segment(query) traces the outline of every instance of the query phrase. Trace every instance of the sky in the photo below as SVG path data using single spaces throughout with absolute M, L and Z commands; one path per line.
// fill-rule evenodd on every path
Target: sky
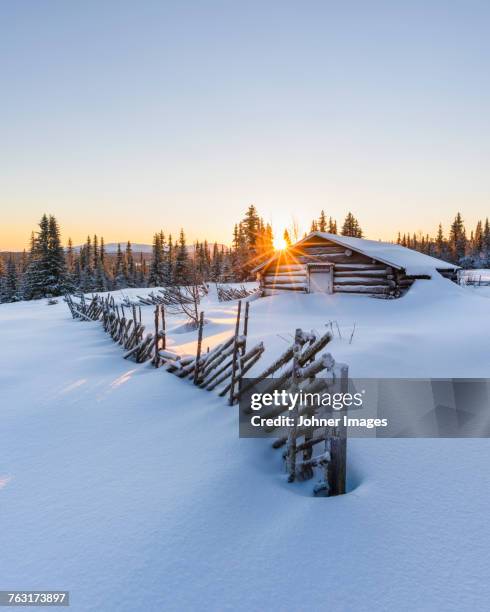
M 350 210 L 357 216 L 367 238 L 393 239 L 398 231 L 434 233 L 440 220 L 446 227 L 459 209 L 470 229 L 478 218 L 490 215 L 490 78 L 490 2 L 477 0 L 411 1 L 233 1 L 67 1 L 0 0 L 0 250 L 22 249 L 43 212 L 57 215 L 64 237 L 80 243 L 88 233 L 103 235 L 106 241 L 150 242 L 155 230 L 176 233 L 183 225 L 189 238 L 230 243 L 233 226 L 252 202 L 279 234 L 295 220 L 304 231 L 322 208 L 340 222 Z

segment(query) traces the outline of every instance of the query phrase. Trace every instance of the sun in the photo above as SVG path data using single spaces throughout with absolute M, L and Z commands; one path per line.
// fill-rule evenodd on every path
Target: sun
M 285 250 L 288 246 L 286 242 L 286 241 L 282 235 L 278 235 L 274 237 L 273 241 L 273 245 L 275 250 Z

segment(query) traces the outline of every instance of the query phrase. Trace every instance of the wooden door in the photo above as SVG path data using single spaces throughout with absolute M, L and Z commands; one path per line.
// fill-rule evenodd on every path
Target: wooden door
M 309 271 L 309 293 L 325 293 L 329 294 L 333 293 L 333 276 L 331 267 L 325 267 L 319 268 L 311 267 Z

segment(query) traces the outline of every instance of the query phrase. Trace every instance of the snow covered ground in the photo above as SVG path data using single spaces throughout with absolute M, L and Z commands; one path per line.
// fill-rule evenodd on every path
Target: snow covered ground
M 70 589 L 73 611 L 248 610 L 487 610 L 490 595 L 489 508 L 490 501 L 489 440 L 349 440 L 349 494 L 336 498 L 312 498 L 312 483 L 286 484 L 279 456 L 267 440 L 238 439 L 237 413 L 214 394 L 201 391 L 165 372 L 122 360 L 122 350 L 105 335 L 98 323 L 73 322 L 64 303 L 48 307 L 44 301 L 0 305 L 2 416 L 0 466 L 0 589 Z M 265 340 L 267 360 L 284 350 L 296 326 L 322 331 L 329 321 L 338 321 L 341 335 L 328 346 L 334 357 L 348 363 L 353 376 L 488 376 L 490 369 L 490 302 L 475 291 L 441 281 L 418 281 L 404 299 L 389 301 L 353 296 L 274 296 L 251 303 L 250 339 Z M 234 324 L 234 303 L 218 304 L 212 294 L 203 303 L 208 320 L 204 341 L 211 346 L 229 334 Z M 196 333 L 177 333 L 181 320 L 169 321 L 171 344 L 182 353 L 192 352 Z M 152 308 L 142 308 L 150 327 Z M 348 344 L 354 321 L 357 329 Z

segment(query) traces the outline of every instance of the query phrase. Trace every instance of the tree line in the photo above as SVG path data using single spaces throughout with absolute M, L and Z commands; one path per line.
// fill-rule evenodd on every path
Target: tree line
M 161 230 L 154 234 L 150 260 L 141 252 L 135 256 L 130 240 L 124 245 L 118 244 L 115 254 L 107 252 L 103 237 L 88 236 L 84 244 L 75 249 L 70 238 L 65 249 L 62 245 L 58 222 L 54 216 L 44 214 L 39 223 L 38 231 L 32 233 L 28 252 L 24 251 L 19 260 L 12 253 L 6 258 L 0 255 L 0 301 L 7 302 L 53 297 L 75 292 L 107 291 L 136 287 L 171 286 L 210 282 L 221 282 L 244 281 L 249 277 L 251 269 L 273 253 L 273 237 L 271 225 L 264 222 L 252 204 L 240 222 L 235 225 L 231 247 L 198 241 L 188 246 L 184 230 L 180 230 L 178 238 L 174 241 L 171 234 L 167 235 Z
M 467 233 L 461 213 L 458 212 L 449 227 L 449 231 L 446 236 L 443 230 L 443 225 L 439 224 L 436 236 L 432 237 L 428 235 L 404 233 L 403 235 L 399 232 L 396 242 L 401 245 L 455 264 L 467 269 L 490 268 L 490 225 L 488 217 L 484 221 L 478 220 L 474 229 Z
M 8 257 L 0 256 L 0 302 L 36 299 L 76 292 L 106 291 L 136 287 L 173 286 L 211 282 L 241 282 L 250 278 L 251 270 L 274 253 L 272 227 L 260 217 L 255 206 L 251 205 L 240 222 L 234 225 L 231 247 L 205 240 L 188 246 L 183 228 L 175 241 L 161 230 L 153 235 L 151 258 L 142 253 L 135 255 L 130 240 L 124 245 L 118 244 L 115 253 L 107 253 L 103 237 L 88 236 L 84 244 L 75 249 L 70 238 L 65 249 L 62 244 L 58 222 L 53 215 L 42 215 L 37 232 L 31 234 L 29 250 L 17 258 L 11 253 Z M 457 213 L 446 237 L 441 224 L 435 237 L 420 234 L 399 233 L 395 243 L 468 268 L 490 268 L 490 220 L 479 221 L 468 236 L 461 214 Z M 312 220 L 310 230 L 338 234 L 337 221 L 322 210 L 318 218 Z M 343 236 L 363 237 L 362 227 L 350 211 L 346 216 L 339 232 Z M 283 236 L 286 247 L 299 240 L 298 229 L 294 224 L 292 230 L 285 230 Z

